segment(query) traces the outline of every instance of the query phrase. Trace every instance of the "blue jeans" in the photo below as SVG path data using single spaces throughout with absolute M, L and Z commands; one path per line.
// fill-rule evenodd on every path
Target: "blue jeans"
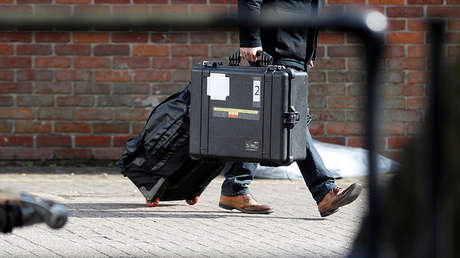
M 334 178 L 324 164 L 312 141 L 311 135 L 309 131 L 309 125 L 312 117 L 308 114 L 307 123 L 307 128 L 306 133 L 307 139 L 306 150 L 307 156 L 305 160 L 297 161 L 297 163 L 308 188 L 316 202 L 319 203 L 326 194 L 336 187 Z M 224 173 L 225 179 L 222 185 L 221 194 L 228 196 L 233 196 L 250 193 L 248 186 L 253 181 L 257 163 L 227 162 L 224 169 Z

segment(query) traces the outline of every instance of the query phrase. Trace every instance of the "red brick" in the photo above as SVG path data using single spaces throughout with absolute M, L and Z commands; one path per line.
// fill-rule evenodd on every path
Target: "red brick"
M 342 109 L 342 111 L 330 110 L 316 110 L 312 113 L 313 119 L 314 121 L 318 120 L 323 121 L 341 121 L 345 120 L 345 113 Z
M 15 135 L 0 135 L 0 146 L 32 146 L 33 144 L 33 136 Z
M 130 42 L 140 43 L 147 42 L 148 40 L 148 33 L 146 32 L 120 32 L 116 33 L 113 33 L 112 36 L 112 42 L 119 42 L 123 43 Z
M 91 131 L 91 126 L 89 123 L 81 122 L 64 122 L 56 121 L 54 130 L 55 132 L 64 133 L 73 133 L 71 132 L 80 133 L 90 133 Z
M 75 57 L 74 62 L 74 67 L 77 68 L 110 68 L 111 64 L 110 62 L 110 58 L 102 57 Z
M 368 3 L 372 5 L 404 5 L 404 0 L 368 0 Z
M 328 74 L 328 81 L 331 82 L 335 82 L 339 83 L 344 82 L 363 82 L 364 78 L 364 73 L 362 72 L 343 72 L 329 71 Z
M 94 123 L 93 126 L 93 132 L 96 133 L 129 133 L 129 123 L 125 123 L 116 122 L 112 123 Z
M 40 108 L 38 111 L 38 119 L 47 120 L 72 120 L 73 118 L 73 108 L 59 108 L 53 107 L 51 108 Z
M 365 137 L 357 136 L 350 136 L 346 137 L 346 139 L 347 142 L 346 145 L 351 147 L 355 147 L 364 148 L 366 147 L 366 141 Z
M 309 77 L 310 82 L 324 82 L 326 78 L 326 74 L 325 72 L 321 72 L 313 70 L 313 71 L 310 72 Z
M 112 109 L 102 109 L 90 108 L 87 108 L 83 109 L 77 109 L 76 112 L 76 119 L 79 120 L 101 120 L 103 121 L 108 120 L 112 120 Z
M 53 149 L 49 148 L 21 148 L 23 149 L 18 149 L 16 152 L 16 159 L 21 160 L 48 160 L 53 158 Z
M 388 22 L 388 30 L 392 31 L 396 31 L 405 30 L 406 28 L 406 20 L 399 20 L 389 19 Z
M 12 128 L 12 123 L 9 121 L 0 121 L 0 132 L 7 133 L 11 132 L 13 127 Z
M 148 82 L 160 82 L 169 81 L 171 78 L 171 73 L 168 71 L 158 71 L 146 70 L 144 71 L 133 71 L 134 77 L 134 81 L 139 82 L 145 81 Z
M 0 160 L 13 160 L 15 157 L 15 153 L 14 149 L 10 148 L 0 148 Z
M 428 52 L 427 53 L 428 49 L 426 46 L 408 46 L 408 57 L 426 57 Z
M 409 110 L 386 110 L 385 109 L 384 114 L 385 121 L 409 122 L 417 122 L 421 121 L 423 117 L 423 113 L 421 111 Z
M 167 4 L 168 2 L 168 0 L 134 0 L 134 4 Z
M 318 70 L 340 70 L 345 69 L 345 59 L 343 58 L 322 58 L 317 61 L 314 68 Z
M 40 68 L 68 68 L 71 66 L 71 62 L 70 58 L 66 57 L 36 57 L 35 60 L 35 67 Z
M 36 32 L 35 35 L 35 41 L 39 43 L 40 42 L 49 42 L 47 43 L 56 42 L 69 42 L 70 40 L 70 36 L 69 32 Z
M 424 43 L 424 33 L 420 32 L 389 32 L 387 36 L 388 42 L 389 43 L 415 44 L 420 44 Z
M 150 11 L 152 7 L 148 5 L 143 5 L 133 6 L 130 5 L 126 6 L 114 6 L 112 7 L 112 11 L 114 16 L 122 16 L 120 17 L 132 15 L 133 16 L 148 16 L 150 15 Z M 157 10 L 157 7 L 152 8 Z
M 152 94 L 159 95 L 170 95 L 176 92 L 181 91 L 185 88 L 185 85 L 183 83 L 171 84 L 168 83 L 164 84 L 156 84 L 152 85 Z
M 94 102 L 94 98 L 91 96 L 58 96 L 57 98 L 57 102 L 58 106 L 78 106 L 93 106 L 95 101 Z
M 404 46 L 385 46 L 384 51 L 384 56 L 387 57 L 404 57 L 405 52 L 404 50 Z
M 325 131 L 325 127 L 323 122 L 318 122 L 312 121 L 310 124 L 309 130 L 312 135 L 323 135 Z
M 0 95 L 0 106 L 13 106 L 14 104 L 13 97 L 11 96 L 4 96 Z
M 93 52 L 95 56 L 124 56 L 129 55 L 130 50 L 128 45 L 99 45 L 94 47 Z
M 427 16 L 430 17 L 452 17 L 450 18 L 456 17 L 460 17 L 460 6 L 444 6 L 440 7 L 436 6 L 428 6 L 427 9 Z
M 145 121 L 148 117 L 150 113 L 150 111 L 151 110 L 135 108 L 137 109 L 119 109 L 115 111 L 115 120 L 130 121 Z
M 403 18 L 412 17 L 422 17 L 423 15 L 423 7 L 387 7 L 387 16 L 390 17 L 405 17 Z
M 95 4 L 129 4 L 130 2 L 130 0 L 95 0 Z
M 90 0 L 56 0 L 56 3 L 59 4 L 88 4 L 92 1 Z
M 69 45 L 65 44 L 67 45 L 56 45 L 55 47 L 55 51 L 56 55 L 66 55 L 85 56 L 89 56 L 91 53 L 91 46 L 89 45 Z
M 365 4 L 365 0 L 327 0 L 328 4 Z
M 148 83 L 144 84 L 133 84 L 130 83 L 126 84 L 119 84 L 113 85 L 113 94 L 117 94 L 124 95 L 128 94 L 145 95 L 149 95 L 150 90 L 150 86 Z
M 1 44 L 0 47 L 0 55 L 12 55 L 13 53 L 13 45 L 5 44 Z
M 192 45 L 193 44 L 209 44 L 216 43 L 223 44 L 227 43 L 227 32 L 223 31 L 224 32 L 211 31 L 207 31 L 209 32 L 192 32 L 190 36 Z
M 17 4 L 47 4 L 51 3 L 51 0 L 17 0 Z
M 150 66 L 150 58 L 146 57 L 115 57 L 113 60 L 113 68 L 116 69 L 126 69 L 145 68 L 149 68 Z
M 450 32 L 446 33 L 447 35 L 447 43 L 453 43 L 457 44 L 460 43 L 460 32 Z
M 19 55 L 49 55 L 53 52 L 52 51 L 51 45 L 42 45 L 36 44 L 30 45 L 17 45 L 16 48 L 16 54 Z
M 460 46 L 448 46 L 448 56 L 451 57 L 455 57 L 460 56 Z
M 211 57 L 222 58 L 226 58 L 237 49 L 239 48 L 239 45 L 235 44 L 233 45 L 219 45 L 211 46 Z
M 408 83 L 425 83 L 426 81 L 426 73 L 424 72 L 409 72 L 408 75 Z
M 177 5 L 159 5 L 152 8 L 152 15 L 170 15 L 187 16 L 188 14 L 188 5 L 181 5 L 175 4 Z
M 51 123 L 49 122 L 43 121 L 39 122 L 31 121 L 16 121 L 15 124 L 15 132 L 20 133 L 46 133 L 51 132 Z
M 15 16 L 32 15 L 33 13 L 32 6 L 30 5 L 2 5 L 4 6 L 0 6 L 0 15 L 3 16 Z
M 349 5 L 345 6 L 345 12 L 349 13 L 353 13 L 363 11 L 365 12 L 370 11 L 377 11 L 383 14 L 384 14 L 385 10 L 383 6 L 361 5 Z
M 140 45 L 136 46 L 133 46 L 133 56 L 167 56 L 169 55 L 169 51 L 168 46 L 147 45 L 146 45 Z
M 32 32 L 0 32 L 0 42 L 31 42 L 32 40 Z
M 410 122 L 412 123 L 407 123 L 408 125 L 407 127 L 408 135 L 412 135 L 419 134 L 420 130 L 424 128 L 425 124 L 426 123 L 418 122 Z
M 110 94 L 110 86 L 109 84 L 105 84 L 99 83 L 95 84 L 90 82 L 75 82 L 74 85 L 75 94 L 86 94 L 84 95 L 91 94 L 97 94 L 99 95 Z
M 409 97 L 407 100 L 407 107 L 409 110 L 418 109 L 426 109 L 428 105 L 428 98 L 426 97 Z
M 94 151 L 94 158 L 97 160 L 118 160 L 120 157 L 122 150 L 122 148 L 99 148 Z
M 52 71 L 44 70 L 17 70 L 16 73 L 16 77 L 18 81 L 49 81 L 53 79 L 53 75 Z
M 156 57 L 152 58 L 152 68 L 163 69 L 186 69 L 190 68 L 190 62 L 188 57 L 181 58 L 179 57 L 172 58 L 162 57 Z
M 346 97 L 338 96 L 336 97 L 329 97 L 328 100 L 328 107 L 331 109 L 345 109 L 362 108 L 363 106 L 363 98 L 361 97 Z
M 141 122 L 137 123 L 132 123 L 132 131 L 134 134 L 138 134 L 141 133 L 145 126 L 145 122 Z
M 391 149 L 399 149 L 406 146 L 409 142 L 410 138 L 404 137 L 389 137 L 388 140 L 388 148 Z
M 190 10 L 190 14 L 193 15 L 215 15 L 217 16 L 222 15 L 226 15 L 227 11 L 227 7 L 226 6 L 218 5 L 189 5 L 191 6 Z
M 188 69 L 186 70 L 176 70 L 172 72 L 172 81 L 177 83 L 178 82 L 182 82 L 185 84 L 191 80 L 191 75 L 189 70 Z
M 0 3 L 6 4 L 13 3 L 13 0 L 0 0 Z
M 34 117 L 34 109 L 30 108 L 26 108 L 6 107 L 0 107 L 0 119 L 33 119 Z
M 35 15 L 42 16 L 46 16 L 50 17 L 55 16 L 69 16 L 71 12 L 71 7 L 69 6 L 51 5 L 47 5 L 49 6 L 35 6 Z
M 447 4 L 460 4 L 460 0 L 447 0 Z
M 48 147 L 52 146 L 63 147 L 69 147 L 72 145 L 71 138 L 70 136 L 58 135 L 39 135 L 36 137 L 36 141 L 37 147 L 48 146 Z
M 71 160 L 87 160 L 91 159 L 91 150 L 89 149 L 60 149 L 56 150 L 56 159 Z
M 133 135 L 124 135 L 122 136 L 113 136 L 113 146 L 116 147 L 124 147 L 127 141 L 131 139 L 137 137 Z
M 12 81 L 14 78 L 14 71 L 2 70 L 0 70 L 0 81 Z M 1 88 L 0 90 L 1 92 Z
M 176 32 L 178 33 L 170 32 L 163 32 L 161 33 L 152 33 L 151 36 L 151 41 L 154 43 L 187 43 L 187 34 L 184 32 Z
M 383 102 L 384 106 L 382 106 L 386 109 L 404 109 L 405 107 L 405 99 L 402 97 L 395 97 L 391 98 L 388 98 Z
M 175 56 L 208 56 L 208 46 L 198 45 L 177 45 L 172 48 L 172 55 Z
M 17 96 L 16 101 L 16 105 L 19 106 L 29 106 L 33 107 L 36 106 L 53 106 L 54 102 L 54 97 L 52 96 L 38 96 L 26 95 L 24 96 Z
M 86 147 L 84 146 L 90 147 L 88 146 L 99 147 L 106 147 L 110 146 L 110 136 L 94 136 L 96 135 L 81 136 L 77 135 L 76 137 L 75 135 L 75 145 L 77 146 L 81 146 Z
M 71 84 L 67 82 L 40 82 L 36 83 L 36 93 L 41 94 L 70 94 L 72 90 Z
M 115 96 L 99 96 L 98 99 L 98 106 L 102 107 L 113 106 L 111 107 L 131 106 L 135 103 L 135 99 L 140 100 L 142 96 L 133 96 L 117 95 Z
M 460 20 L 456 20 L 450 19 L 448 22 L 448 30 L 451 31 L 460 30 Z
M 386 135 L 404 135 L 405 131 L 405 127 L 403 122 L 387 122 L 383 123 L 383 133 Z
M 427 31 L 428 29 L 428 25 L 426 21 L 427 20 L 408 20 L 408 30 L 411 31 Z
M 109 82 L 107 81 L 116 82 L 127 82 L 131 80 L 130 72 L 126 71 L 112 71 L 108 70 L 106 71 L 96 71 L 95 74 L 95 80 L 101 82 Z
M 110 34 L 109 32 L 73 32 L 73 41 L 76 43 L 102 43 L 109 42 Z
M 361 70 L 365 69 L 363 63 L 362 64 L 363 60 L 360 58 L 348 58 L 347 61 L 347 65 L 349 70 Z
M 443 2 L 443 0 L 408 0 L 408 4 L 418 4 L 422 5 L 431 4 L 442 4 Z
M 391 59 L 387 59 L 386 65 L 389 70 L 399 70 L 403 69 L 412 70 L 424 70 L 425 68 L 425 58 L 393 58 Z
M 328 46 L 328 56 L 333 57 L 357 57 L 361 56 L 364 52 L 363 48 L 358 46 Z
M 86 81 L 90 80 L 91 76 L 91 72 L 90 71 L 76 70 L 59 70 L 61 71 L 56 71 L 56 79 L 59 81 Z
M 403 85 L 402 90 L 402 92 L 401 92 L 403 96 L 424 96 L 425 94 L 425 85 L 421 84 L 406 84 L 408 85 Z
M 90 16 L 94 17 L 101 16 L 110 16 L 111 14 L 110 10 L 110 6 L 106 5 L 78 5 L 74 7 L 74 15 L 77 16 Z M 90 36 L 90 40 L 99 40 L 103 39 L 103 37 L 98 39 L 97 37 L 93 39 L 93 36 Z M 89 32 L 85 32 L 82 34 L 87 33 Z M 97 33 L 99 32 L 94 32 Z
M 213 4 L 230 4 L 234 5 L 237 4 L 238 1 L 236 0 L 210 0 L 210 3 Z
M 23 93 L 32 93 L 32 84 L 28 82 L 18 82 L 20 83 L 12 82 L 0 82 L 0 94 Z
M 358 134 L 358 135 L 363 133 L 363 127 L 362 123 L 348 122 L 328 122 L 326 128 L 328 135 L 354 135 Z
M 31 58 L 29 57 L 0 57 L 0 68 L 30 68 L 31 66 Z

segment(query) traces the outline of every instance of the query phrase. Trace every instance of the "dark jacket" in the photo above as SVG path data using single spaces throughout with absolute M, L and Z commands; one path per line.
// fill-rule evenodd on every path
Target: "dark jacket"
M 262 46 L 263 50 L 273 56 L 275 61 L 280 65 L 284 62 L 288 65 L 300 67 L 306 70 L 308 62 L 315 59 L 317 42 L 317 29 L 304 30 L 280 28 L 274 29 L 262 29 L 243 27 L 240 30 L 240 47 L 257 47 Z M 263 15 L 289 15 L 293 13 L 304 15 L 318 15 L 321 5 L 321 0 L 238 0 L 238 11 L 240 16 L 247 17 L 259 16 L 262 12 Z

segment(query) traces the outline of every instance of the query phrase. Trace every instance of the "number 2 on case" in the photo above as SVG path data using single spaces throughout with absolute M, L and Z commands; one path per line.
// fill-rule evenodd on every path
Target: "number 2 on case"
M 260 102 L 261 85 L 259 84 L 261 84 L 259 80 L 254 80 L 253 83 L 253 102 Z

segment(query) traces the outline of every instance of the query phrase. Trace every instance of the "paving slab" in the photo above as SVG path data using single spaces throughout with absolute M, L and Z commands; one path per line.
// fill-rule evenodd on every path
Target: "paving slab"
M 155 208 L 147 207 L 142 196 L 131 182 L 120 174 L 106 173 L 101 168 L 85 168 L 48 168 L 44 171 L 39 169 L 30 168 L 22 170 L 18 168 L 0 173 L 0 188 L 8 187 L 18 189 L 66 204 L 70 216 L 65 228 L 58 230 L 53 230 L 42 224 L 16 229 L 10 234 L 0 235 L 0 257 L 213 257 L 344 257 L 350 250 L 355 235 L 367 208 L 367 192 L 366 188 L 356 202 L 342 208 L 335 214 L 326 218 L 320 217 L 315 203 L 302 180 L 276 180 L 256 179 L 251 185 L 252 193 L 258 201 L 272 206 L 275 211 L 268 215 L 253 215 L 224 210 L 217 207 L 223 177 L 216 178 L 203 193 L 196 205 L 191 206 L 182 201 L 162 202 Z M 336 184 L 343 187 L 354 181 L 365 181 L 365 178 L 339 179 Z M 30 173 L 34 171 L 42 173 Z

